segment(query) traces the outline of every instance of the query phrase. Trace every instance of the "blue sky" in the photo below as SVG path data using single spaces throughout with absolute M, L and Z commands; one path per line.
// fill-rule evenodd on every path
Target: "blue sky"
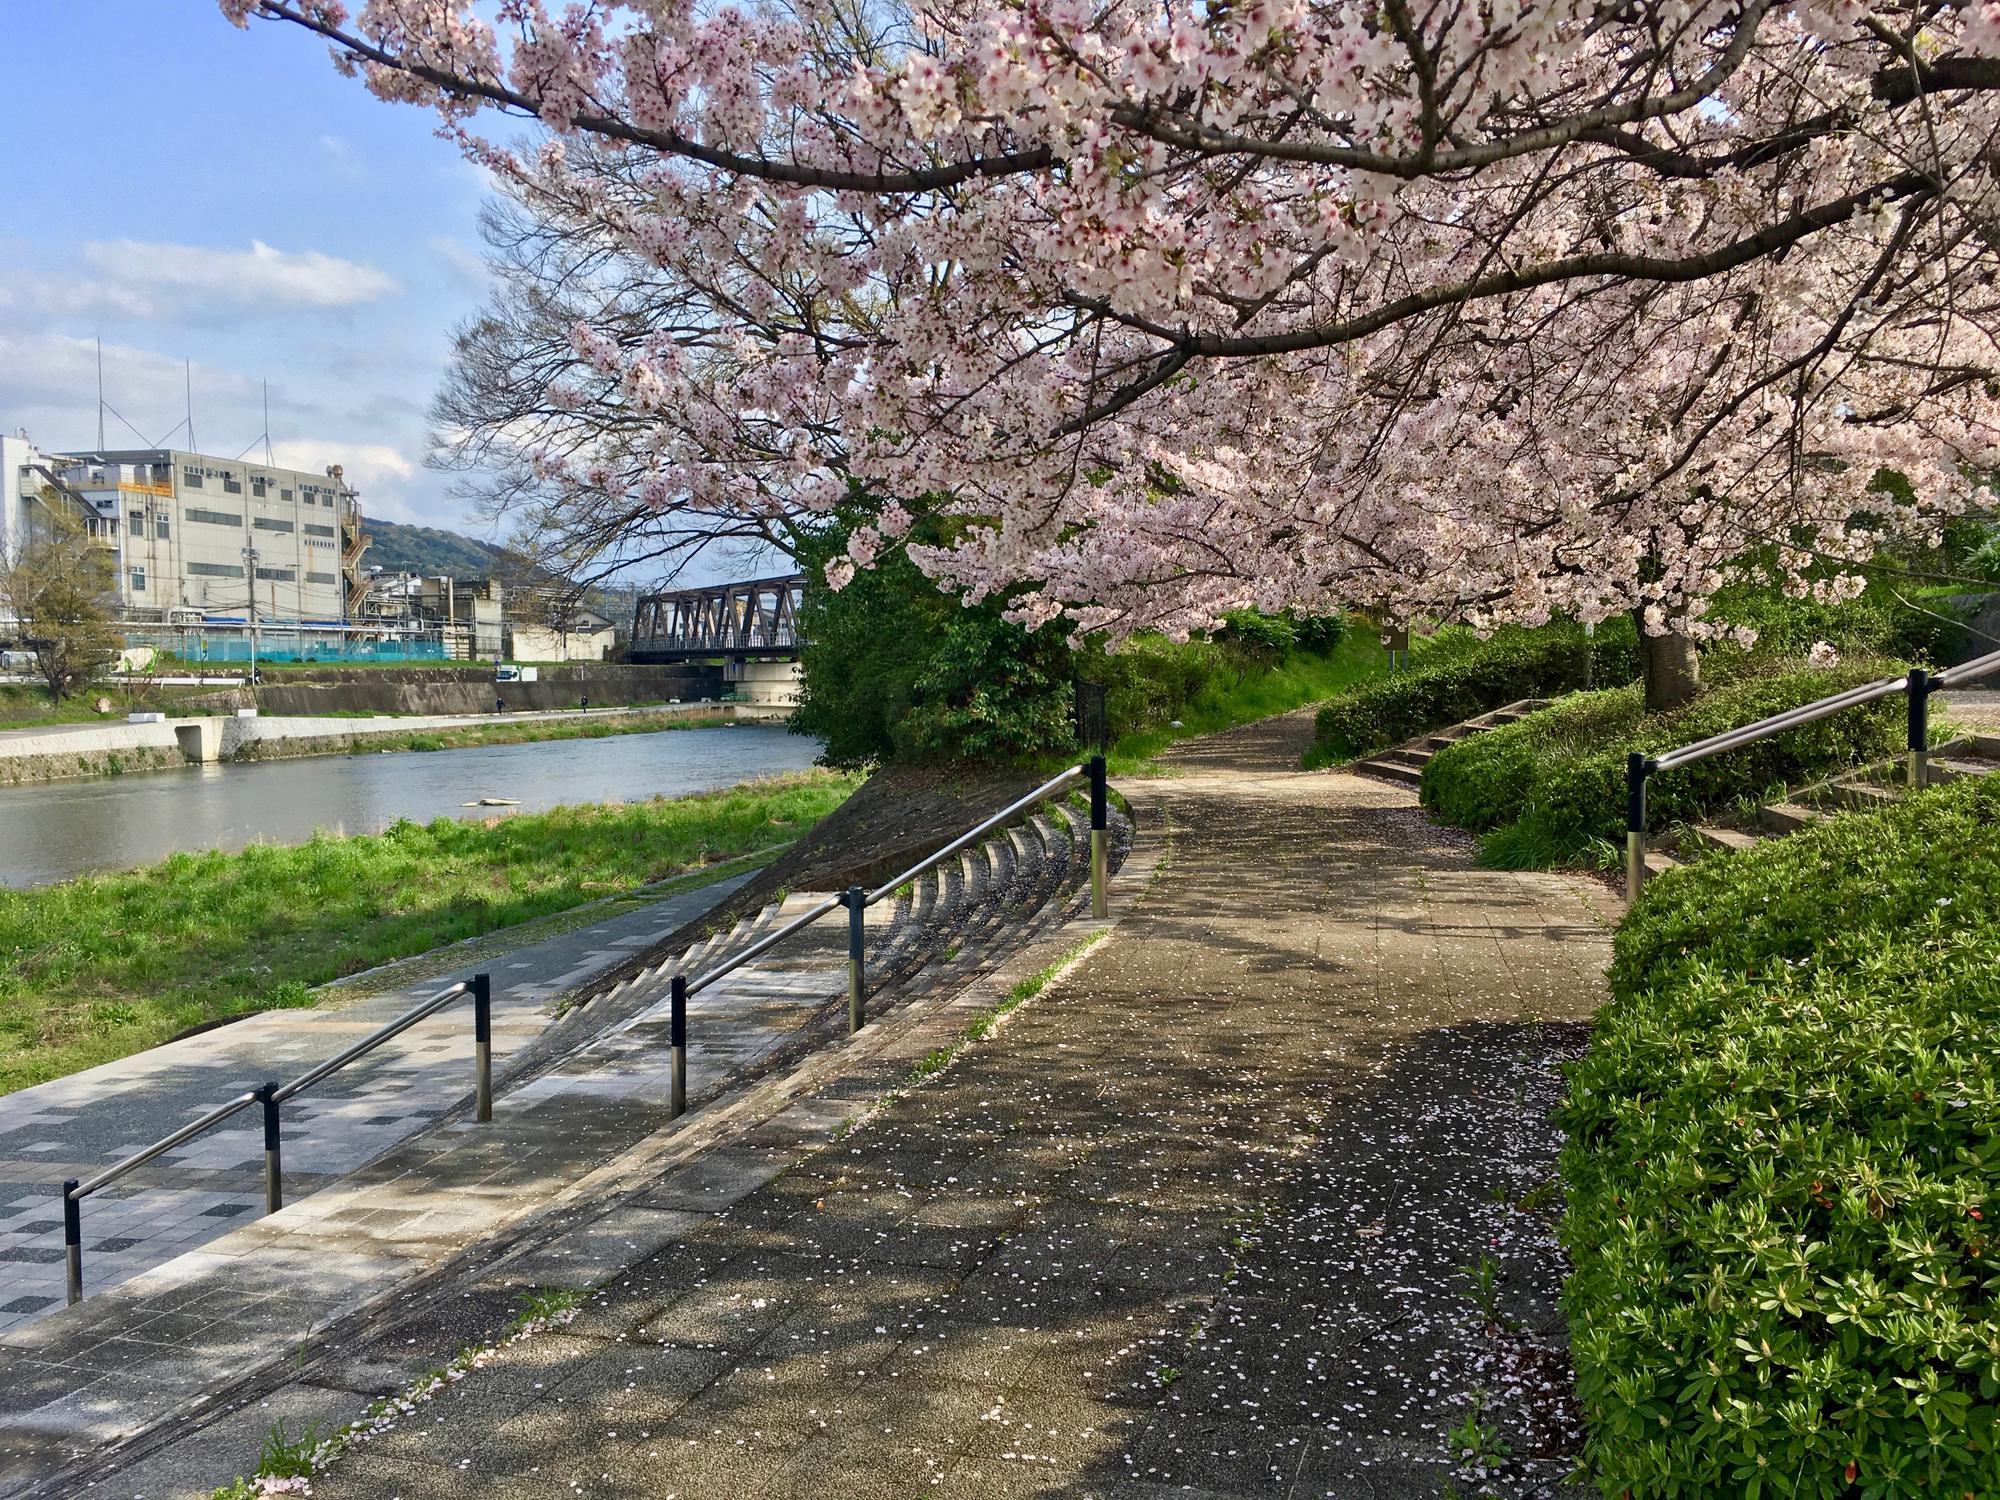
M 234 456 L 262 433 L 260 381 L 269 379 L 272 437 L 278 461 L 312 469 L 342 461 L 369 514 L 485 532 L 451 493 L 452 477 L 425 469 L 425 409 L 443 370 L 451 327 L 477 309 L 484 290 L 476 223 L 487 190 L 478 172 L 433 133 L 430 113 L 381 103 L 332 69 L 323 48 L 301 33 L 265 24 L 235 30 L 208 0 L 65 0 L 60 5 L 9 5 L 4 170 L 0 175 L 0 430 L 24 429 L 45 448 L 84 448 L 96 443 L 95 337 L 103 338 L 106 400 L 150 440 L 183 420 L 182 360 L 193 360 L 195 435 L 202 450 Z M 141 446 L 131 429 L 107 416 L 107 446 Z

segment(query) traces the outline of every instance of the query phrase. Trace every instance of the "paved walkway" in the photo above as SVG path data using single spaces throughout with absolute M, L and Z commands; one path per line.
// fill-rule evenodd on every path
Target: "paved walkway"
M 1344 774 L 1293 771 L 1308 720 L 1299 715 L 1185 747 L 1178 777 L 1134 790 L 1143 840 L 1167 840 L 1157 882 L 1102 944 L 999 1034 L 835 1142 L 771 1161 L 718 1197 L 733 1168 L 640 1198 L 626 1216 L 708 1208 L 709 1217 L 605 1253 L 597 1291 L 574 1326 L 517 1343 L 315 1481 L 318 1497 L 871 1497 L 1433 1496 L 1454 1467 L 1464 1486 L 1547 1494 L 1574 1433 L 1554 1306 L 1552 1071 L 1599 1000 L 1611 904 L 1601 887 L 1562 876 L 1475 871 L 1465 843 L 1428 825 L 1407 790 Z M 377 1342 L 439 1364 L 453 1349 L 450 1321 Z M 1447 1436 L 1471 1413 L 1497 1432 L 1468 1455 Z
M 547 1025 L 550 999 L 688 923 L 732 893 L 749 876 L 738 876 L 662 899 L 620 904 L 602 919 L 341 1005 L 337 991 L 326 1008 L 270 1012 L 52 1082 L 0 1097 L 0 1333 L 64 1305 L 60 1183 L 85 1178 L 250 1087 L 297 1076 L 445 986 L 483 969 L 493 975 L 495 1075 Z M 473 1079 L 470 1002 L 448 1008 L 286 1105 L 284 1159 L 288 1202 L 303 1198 L 433 1123 L 468 1094 Z M 92 1293 L 103 1290 L 245 1224 L 263 1211 L 261 1120 L 249 1109 L 234 1123 L 176 1149 L 85 1202 L 85 1275 Z

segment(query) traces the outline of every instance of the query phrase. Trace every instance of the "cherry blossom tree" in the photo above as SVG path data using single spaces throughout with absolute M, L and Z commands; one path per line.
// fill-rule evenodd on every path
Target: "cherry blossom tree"
M 913 0 L 907 9 L 799 0 L 780 10 L 612 0 L 562 10 L 503 0 L 490 26 L 463 0 L 222 0 L 232 20 L 263 18 L 316 33 L 380 97 L 434 108 L 442 129 L 522 196 L 587 224 L 674 289 L 671 317 L 580 316 L 569 337 L 577 371 L 551 375 L 546 397 L 560 407 L 615 384 L 637 421 L 619 432 L 620 465 L 651 506 L 824 508 L 859 483 L 883 504 L 828 572 L 834 584 L 903 539 L 919 501 L 961 518 L 952 543 L 910 551 L 926 572 L 973 600 L 1006 590 L 1029 624 L 1066 615 L 1079 630 L 1201 629 L 1239 605 L 1363 606 L 1483 622 L 1638 612 L 1652 641 L 1649 681 L 1661 701 L 1689 690 L 1708 599 L 1748 552 L 1776 555 L 1791 587 L 1841 593 L 1886 532 L 1921 534 L 1969 500 L 1969 474 L 1999 459 L 1995 147 L 2000 105 L 2000 3 L 1759 0 L 1109 0 Z M 535 455 L 552 484 L 600 491 L 606 474 L 557 442 Z M 1870 488 L 1885 467 L 1911 481 L 1903 501 Z

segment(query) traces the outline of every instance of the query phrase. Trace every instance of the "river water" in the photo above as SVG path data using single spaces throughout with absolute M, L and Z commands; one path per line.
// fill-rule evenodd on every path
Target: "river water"
M 0 788 L 0 885 L 27 886 L 153 862 L 177 851 L 303 841 L 320 828 L 353 834 L 376 832 L 400 818 L 476 817 L 569 804 L 690 794 L 811 766 L 820 744 L 775 725 L 738 725 L 426 752 L 387 752 L 220 766 Z M 519 808 L 466 807 L 482 797 L 518 799 Z

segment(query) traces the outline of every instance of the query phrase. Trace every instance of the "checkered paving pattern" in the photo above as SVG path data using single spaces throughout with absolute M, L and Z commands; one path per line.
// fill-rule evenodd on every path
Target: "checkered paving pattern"
M 740 884 L 732 880 L 612 917 L 484 963 L 336 1010 L 272 1012 L 0 1099 L 0 1332 L 37 1318 L 66 1304 L 60 1185 L 66 1178 L 85 1178 L 259 1083 L 297 1076 L 443 987 L 481 968 L 492 974 L 495 1069 L 544 1029 L 551 997 L 678 928 Z M 307 1196 L 427 1127 L 468 1095 L 473 1080 L 471 1011 L 457 1003 L 284 1105 L 282 1153 L 286 1202 Z M 264 1213 L 261 1118 L 254 1107 L 86 1199 L 82 1211 L 84 1258 L 89 1290 L 100 1291 L 200 1246 Z

